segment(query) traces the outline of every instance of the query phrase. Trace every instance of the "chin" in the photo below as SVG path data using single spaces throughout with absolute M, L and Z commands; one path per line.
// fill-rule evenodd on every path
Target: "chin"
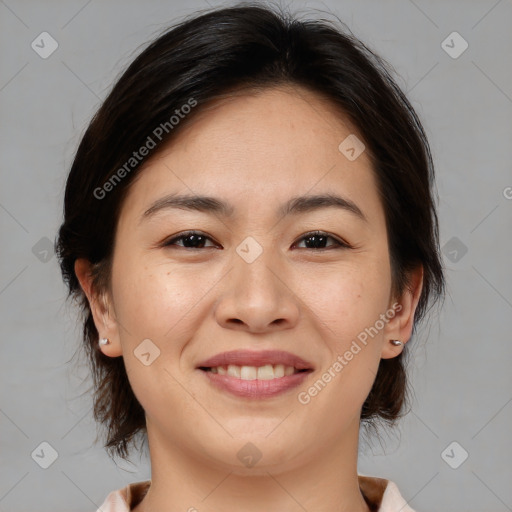
M 209 451 L 210 460 L 215 460 L 214 464 L 225 471 L 229 471 L 239 476 L 264 476 L 268 477 L 268 473 L 277 474 L 290 470 L 304 463 L 305 452 L 300 443 L 290 442 L 290 438 L 282 439 L 278 436 L 268 435 L 268 430 L 264 437 L 259 437 L 246 435 L 236 436 L 218 446 L 219 449 Z

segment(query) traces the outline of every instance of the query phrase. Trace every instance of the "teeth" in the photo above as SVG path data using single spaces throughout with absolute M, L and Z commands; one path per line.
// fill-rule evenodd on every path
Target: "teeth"
M 246 366 L 242 366 L 240 372 L 241 373 L 240 378 L 243 380 L 253 380 L 257 379 L 257 369 L 256 367 Z
M 284 365 L 280 364 L 278 365 L 274 365 L 273 369 L 274 371 L 274 377 L 276 378 L 283 377 L 285 374 L 285 369 Z M 287 367 L 292 369 L 292 374 L 294 373 L 295 369 L 292 367 Z
M 285 376 L 292 375 L 295 371 L 296 370 L 292 367 L 285 367 Z
M 241 374 L 241 370 L 240 367 L 233 365 L 229 365 L 227 369 L 227 375 L 234 377 L 240 378 Z
M 221 375 L 226 375 L 245 380 L 269 380 L 291 375 L 299 372 L 292 366 L 285 366 L 281 364 L 272 365 L 268 364 L 260 367 L 231 365 L 214 367 L 210 368 L 210 372 Z
M 274 378 L 275 377 L 274 372 L 273 366 L 271 365 L 264 365 L 266 366 L 259 367 L 257 370 L 257 379 L 260 380 L 270 380 Z

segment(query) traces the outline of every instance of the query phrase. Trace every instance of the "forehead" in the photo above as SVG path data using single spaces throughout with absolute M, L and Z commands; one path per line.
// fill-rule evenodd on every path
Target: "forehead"
M 378 215 L 379 203 L 375 180 L 369 156 L 364 151 L 352 162 L 340 151 L 339 146 L 347 137 L 357 135 L 352 125 L 332 103 L 310 91 L 293 86 L 248 93 L 239 93 L 212 102 L 199 111 L 166 147 L 143 166 L 125 201 L 131 211 L 140 216 L 148 205 L 159 197 L 171 193 L 184 193 L 219 197 L 233 205 L 237 212 L 249 214 L 256 205 L 261 210 L 267 204 L 274 207 L 285 202 L 292 196 L 330 192 L 339 193 L 361 203 Z
M 299 86 L 285 85 L 279 87 L 255 91 L 238 91 L 212 101 L 202 108 L 197 106 L 198 112 L 171 143 L 167 146 L 167 151 L 192 149 L 202 156 L 207 152 L 209 159 L 217 161 L 224 156 L 231 160 L 236 157 L 254 162 L 261 159 L 278 158 L 271 167 L 267 164 L 267 168 L 275 169 L 284 162 L 287 168 L 292 161 L 302 162 L 303 158 L 314 159 L 321 165 L 327 161 L 331 161 L 333 155 L 338 156 L 339 137 L 356 133 L 355 129 L 337 106 L 323 97 Z M 211 153 L 214 148 L 219 148 L 219 152 Z M 366 160 L 364 153 L 361 160 Z

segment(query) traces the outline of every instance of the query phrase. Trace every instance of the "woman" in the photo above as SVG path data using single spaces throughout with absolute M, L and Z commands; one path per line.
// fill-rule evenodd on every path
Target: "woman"
M 94 379 L 94 418 L 108 427 L 107 450 L 126 459 L 131 442 L 148 440 L 152 478 L 112 492 L 100 508 L 103 512 L 208 511 L 230 510 L 259 511 L 412 511 L 392 481 L 356 473 L 360 426 L 373 427 L 379 419 L 392 424 L 403 414 L 407 401 L 405 349 L 429 305 L 444 294 L 444 280 L 438 245 L 438 222 L 433 198 L 434 172 L 428 142 L 415 112 L 379 58 L 356 39 L 327 21 L 301 21 L 263 5 L 246 4 L 204 12 L 166 31 L 133 61 L 93 118 L 79 146 L 66 184 L 64 218 L 56 243 L 63 275 L 71 294 L 81 300 L 84 316 L 84 340 Z

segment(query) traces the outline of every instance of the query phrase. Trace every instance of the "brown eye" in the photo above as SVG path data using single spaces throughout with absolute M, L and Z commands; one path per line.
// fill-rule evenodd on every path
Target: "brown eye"
M 170 239 L 163 244 L 164 247 L 175 246 L 182 247 L 188 249 L 201 249 L 205 247 L 205 242 L 212 239 L 200 232 L 194 231 L 188 231 L 181 234 Z M 182 241 L 182 244 L 177 244 L 178 241 Z M 215 247 L 212 245 L 205 248 L 213 247 Z
M 339 248 L 352 248 L 349 244 L 325 232 L 319 231 L 315 231 L 305 234 L 299 241 L 305 241 L 306 246 L 305 249 L 324 250 Z M 215 247 L 215 244 L 209 246 L 205 245 L 207 241 L 213 241 L 209 236 L 197 231 L 187 231 L 171 238 L 162 245 L 165 247 L 181 247 L 187 249 L 201 249 Z M 326 245 L 329 239 L 335 242 L 334 244 Z
M 316 249 L 320 250 L 334 248 L 350 248 L 350 245 L 332 236 L 325 232 L 319 231 L 314 231 L 303 236 L 300 241 L 306 240 L 306 249 Z M 325 245 L 329 239 L 334 240 L 334 244 L 326 247 Z

